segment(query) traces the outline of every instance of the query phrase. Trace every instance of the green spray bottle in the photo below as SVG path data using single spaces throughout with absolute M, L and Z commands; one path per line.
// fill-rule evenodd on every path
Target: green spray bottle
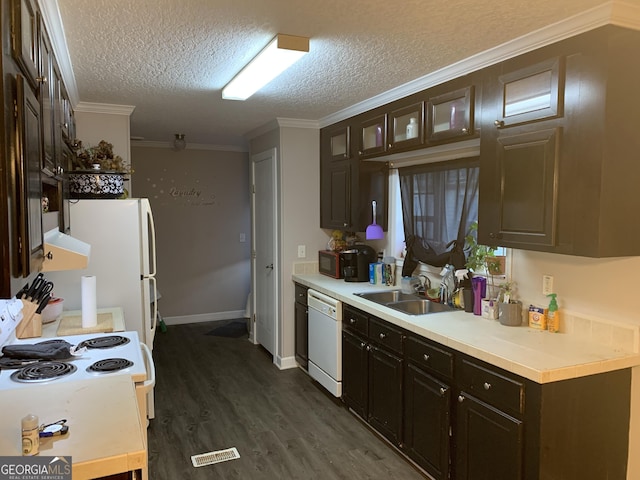
M 548 307 L 547 320 L 547 330 L 552 333 L 556 333 L 559 331 L 560 321 L 560 314 L 558 310 L 558 306 L 556 298 L 558 294 L 552 293 L 546 296 L 552 297 Z

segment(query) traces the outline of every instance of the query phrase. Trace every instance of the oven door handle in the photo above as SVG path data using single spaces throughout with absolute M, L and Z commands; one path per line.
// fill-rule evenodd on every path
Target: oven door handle
M 156 379 L 155 372 L 155 367 L 152 356 L 151 351 L 148 346 L 144 342 L 139 342 L 142 349 L 145 354 L 147 360 L 146 364 L 149 371 L 147 380 L 144 381 L 140 386 L 140 388 L 144 389 L 144 393 L 148 393 L 155 384 Z

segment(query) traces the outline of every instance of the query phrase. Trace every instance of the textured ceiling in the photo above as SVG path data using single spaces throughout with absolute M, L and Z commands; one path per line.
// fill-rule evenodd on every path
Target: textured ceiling
M 502 2 L 474 0 L 92 0 L 57 0 L 81 101 L 136 106 L 131 118 L 131 135 L 150 141 L 169 142 L 176 132 L 184 132 L 189 143 L 221 145 L 246 145 L 244 135 L 278 117 L 318 120 L 455 62 L 600 4 L 604 0 L 507 0 Z M 295 65 L 248 100 L 241 102 L 221 99 L 221 88 L 277 33 L 310 36 L 310 53 Z

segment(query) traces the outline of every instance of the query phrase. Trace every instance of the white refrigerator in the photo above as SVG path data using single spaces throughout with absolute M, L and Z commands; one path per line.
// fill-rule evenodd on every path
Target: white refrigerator
M 157 322 L 156 249 L 154 223 L 149 201 L 145 198 L 133 198 L 124 200 L 114 199 L 95 200 L 91 199 L 70 200 L 70 235 L 90 245 L 89 263 L 87 269 L 53 272 L 46 273 L 46 278 L 54 283 L 53 295 L 64 299 L 64 310 L 81 310 L 81 276 L 92 275 L 96 277 L 97 308 L 122 307 L 126 330 L 136 330 L 140 339 L 152 350 Z M 153 418 L 153 396 L 149 395 L 149 417 Z

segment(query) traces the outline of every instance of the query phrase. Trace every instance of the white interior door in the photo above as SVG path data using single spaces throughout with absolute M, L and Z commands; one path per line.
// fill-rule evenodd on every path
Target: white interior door
M 276 358 L 277 354 L 277 295 L 278 261 L 276 248 L 277 244 L 277 217 L 276 148 L 252 156 L 252 169 L 254 190 L 253 195 L 253 239 L 254 259 L 253 270 L 255 329 L 255 342 L 260 344 Z

